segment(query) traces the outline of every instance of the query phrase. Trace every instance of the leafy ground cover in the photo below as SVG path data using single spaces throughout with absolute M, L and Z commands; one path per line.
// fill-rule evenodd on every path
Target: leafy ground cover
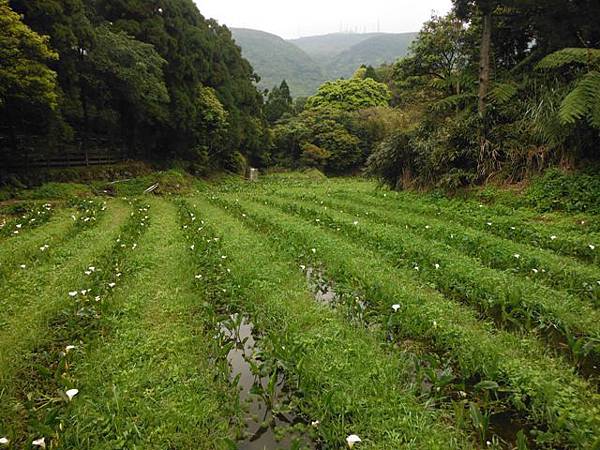
M 229 178 L 212 183 L 175 180 L 174 195 L 140 194 L 152 177 L 133 182 L 135 198 L 92 197 L 4 212 L 9 222 L 37 217 L 38 207 L 48 211 L 47 218 L 0 237 L 0 448 L 112 449 L 117 448 L 299 448 L 418 449 L 477 448 L 596 448 L 600 443 L 598 296 L 600 281 L 593 214 L 541 213 L 522 207 L 455 200 L 411 193 L 391 193 L 363 180 L 273 175 L 253 184 Z

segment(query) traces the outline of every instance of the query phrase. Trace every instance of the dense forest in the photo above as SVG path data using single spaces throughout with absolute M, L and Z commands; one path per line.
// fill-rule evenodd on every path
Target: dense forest
M 250 64 L 243 59 L 227 28 L 202 17 L 192 0 L 121 1 L 59 0 L 1 0 L 0 5 L 0 91 L 2 160 L 21 162 L 29 154 L 58 153 L 98 145 L 119 148 L 127 157 L 139 159 L 180 159 L 192 162 L 194 170 L 203 171 L 210 166 L 238 169 L 243 155 L 256 164 L 260 163 L 261 154 L 268 145 L 266 129 L 262 119 L 262 98 L 253 85 L 255 78 Z
M 391 65 L 361 68 L 354 74 L 354 81 L 337 81 L 338 87 L 348 87 L 343 94 L 330 96 L 344 99 L 343 104 L 309 101 L 304 112 L 280 118 L 274 129 L 275 155 L 288 163 L 323 167 L 331 172 L 359 170 L 366 165 L 367 172 L 380 178 L 395 188 L 434 186 L 449 189 L 493 179 L 519 181 L 558 163 L 568 168 L 581 167 L 584 163 L 597 161 L 600 118 L 600 30 L 595 19 L 600 13 L 600 3 L 592 1 L 456 1 L 453 11 L 445 17 L 434 17 L 423 27 L 408 56 Z M 372 98 L 364 84 L 367 79 L 390 88 L 390 104 Z M 322 86 L 317 99 L 333 88 L 331 83 Z
M 600 3 L 592 0 L 562 1 L 454 0 L 452 12 L 443 17 L 434 16 L 422 27 L 407 56 L 390 65 L 357 67 L 352 77 L 325 82 L 313 97 L 292 99 L 287 81 L 265 93 L 256 88 L 259 79 L 225 26 L 204 18 L 191 0 L 116 1 L 100 0 L 2 0 L 0 42 L 0 154 L 4 165 L 16 165 L 33 158 L 98 147 L 116 149 L 126 158 L 156 161 L 181 161 L 194 173 L 205 173 L 212 169 L 242 172 L 246 166 L 293 168 L 315 167 L 336 175 L 364 171 L 395 187 L 435 186 L 450 189 L 494 179 L 519 181 L 556 164 L 574 168 L 597 160 L 600 123 L 600 30 L 595 19 L 600 16 Z

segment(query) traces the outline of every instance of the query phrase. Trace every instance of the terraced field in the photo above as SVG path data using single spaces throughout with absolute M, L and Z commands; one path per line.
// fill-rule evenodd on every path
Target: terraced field
M 238 181 L 222 182 L 182 196 L 141 195 L 132 199 L 100 198 L 58 204 L 43 203 L 7 212 L 0 224 L 0 448 L 111 449 L 342 449 L 557 448 L 600 449 L 600 246 L 600 224 L 597 217 L 540 214 L 532 210 L 381 190 L 372 182 L 351 179 L 325 180 L 275 175 L 252 184 Z

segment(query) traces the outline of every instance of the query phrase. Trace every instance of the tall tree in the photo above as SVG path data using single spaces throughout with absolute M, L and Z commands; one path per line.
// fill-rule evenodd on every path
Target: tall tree
M 49 68 L 47 64 L 58 59 L 58 54 L 49 48 L 49 37 L 39 35 L 22 22 L 19 14 L 12 10 L 6 0 L 0 0 L 0 123 L 7 125 L 11 152 L 17 151 L 17 126 L 23 127 L 25 116 L 36 117 L 34 128 L 29 130 L 22 129 L 19 131 L 34 134 L 44 133 L 43 127 L 48 125 L 45 118 L 53 116 L 58 103 L 57 74 Z
M 38 34 L 25 25 L 18 14 L 10 8 L 7 0 L 0 0 L 0 107 L 5 106 L 9 99 L 21 99 L 28 102 L 37 103 L 53 108 L 57 107 L 56 74 L 46 65 L 49 61 L 58 59 L 58 54 L 49 48 L 49 38 Z
M 287 82 L 283 80 L 279 87 L 275 87 L 269 92 L 265 106 L 265 115 L 268 121 L 273 124 L 283 117 L 287 113 L 292 113 L 293 102 Z

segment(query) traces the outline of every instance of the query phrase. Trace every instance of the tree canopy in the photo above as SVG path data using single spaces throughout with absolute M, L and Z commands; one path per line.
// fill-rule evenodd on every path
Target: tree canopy
M 346 111 L 355 111 L 371 107 L 389 105 L 391 97 L 391 92 L 385 84 L 376 81 L 371 78 L 353 78 L 348 80 L 341 79 L 341 80 L 327 82 L 321 86 L 316 94 L 308 99 L 306 106 L 307 109 L 331 108 Z

